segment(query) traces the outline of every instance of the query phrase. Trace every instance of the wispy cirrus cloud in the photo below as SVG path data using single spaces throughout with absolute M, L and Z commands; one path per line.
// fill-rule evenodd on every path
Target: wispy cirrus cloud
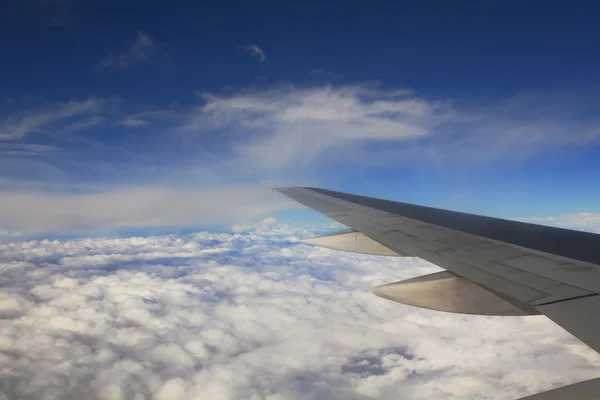
M 576 93 L 520 94 L 500 101 L 477 105 L 420 97 L 410 90 L 384 90 L 375 85 L 328 85 L 305 87 L 282 85 L 218 94 L 203 93 L 205 103 L 194 111 L 183 129 L 193 132 L 219 131 L 230 139 L 232 149 L 237 156 L 263 169 L 277 169 L 302 166 L 326 159 L 346 159 L 351 153 L 353 160 L 366 164 L 432 162 L 489 163 L 512 158 L 524 158 L 564 146 L 575 147 L 600 142 L 600 115 L 589 107 L 591 94 L 578 97 Z
M 79 123 L 79 129 L 83 128 L 85 125 L 97 120 L 96 114 L 100 112 L 106 101 L 99 98 L 91 97 L 85 100 L 74 100 L 64 103 L 55 104 L 26 110 L 17 114 L 9 116 L 0 122 L 0 140 L 21 139 L 32 133 L 44 133 L 54 127 L 60 122 L 67 122 L 76 127 Z
M 173 119 L 177 116 L 174 110 L 151 110 L 149 111 L 144 111 L 129 115 L 120 120 L 119 124 L 125 127 L 135 128 L 140 127 L 148 126 L 152 124 L 152 121 L 159 119 Z
M 127 117 L 118 122 L 120 123 L 119 124 L 125 127 L 134 128 L 147 126 L 151 123 L 146 119 L 140 118 L 132 116 L 131 117 Z
M 84 130 L 102 124 L 105 120 L 105 118 L 101 116 L 95 115 L 67 125 L 62 128 L 63 132 L 74 132 Z
M 242 50 L 251 54 L 259 58 L 260 62 L 262 63 L 266 61 L 266 56 L 264 51 L 259 47 L 253 44 L 249 44 L 242 47 Z
M 413 96 L 407 91 L 384 91 L 368 85 L 348 85 L 339 87 L 328 85 L 319 87 L 301 88 L 285 86 L 264 90 L 254 90 L 226 95 L 202 94 L 205 104 L 194 111 L 184 129 L 189 132 L 204 132 L 214 130 L 229 132 L 235 155 L 263 168 L 276 169 L 293 165 L 310 163 L 328 151 L 360 146 L 366 143 L 383 141 L 404 142 L 429 135 L 431 125 L 439 123 L 451 109 L 449 104 L 426 100 Z
M 111 54 L 101 60 L 101 64 L 103 67 L 124 68 L 130 67 L 136 63 L 149 60 L 157 51 L 156 43 L 150 35 L 144 32 L 138 32 L 131 44 L 130 48 L 125 52 L 117 55 Z
M 39 144 L 13 143 L 4 143 L 0 142 L 0 154 L 7 155 L 33 155 L 53 152 L 57 149 L 53 146 L 43 145 Z

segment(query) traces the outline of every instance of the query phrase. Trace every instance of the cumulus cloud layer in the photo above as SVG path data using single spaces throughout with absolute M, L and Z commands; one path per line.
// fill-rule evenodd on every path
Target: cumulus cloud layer
M 543 317 L 507 318 L 454 315 L 404 306 L 375 297 L 370 292 L 371 286 L 436 271 L 436 267 L 415 259 L 391 259 L 312 248 L 298 243 L 298 232 L 267 219 L 257 227 L 239 225 L 235 234 L 201 232 L 184 236 L 164 236 L 11 243 L 0 246 L 0 360 L 0 391 L 11 398 L 32 399 L 308 399 L 431 399 L 509 399 L 598 375 L 599 356 Z

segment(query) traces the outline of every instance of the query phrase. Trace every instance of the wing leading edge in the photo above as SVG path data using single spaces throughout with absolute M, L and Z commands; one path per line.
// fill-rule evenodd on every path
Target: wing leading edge
M 402 256 L 410 255 L 421 258 L 443 268 L 448 271 L 376 287 L 374 293 L 387 299 L 417 306 L 445 311 L 493 315 L 525 315 L 544 314 L 592 348 L 600 352 L 600 280 L 600 235 L 427 207 L 314 188 L 290 187 L 274 190 L 349 227 L 344 233 L 355 232 L 381 245 L 378 249 L 384 249 Z M 349 250 L 343 247 L 329 245 L 324 247 L 360 252 L 361 246 L 355 245 Z M 318 237 L 309 243 L 320 245 Z

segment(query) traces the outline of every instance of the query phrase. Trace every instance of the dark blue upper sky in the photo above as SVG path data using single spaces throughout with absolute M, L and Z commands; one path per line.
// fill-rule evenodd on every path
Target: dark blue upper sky
M 195 2 L 46 0 L 42 1 L 11 1 L 0 17 L 0 43 L 5 55 L 0 70 L 3 78 L 0 92 L 6 96 L 19 96 L 26 93 L 62 99 L 66 90 L 72 95 L 114 95 L 115 91 L 139 100 L 156 101 L 178 100 L 192 88 L 219 90 L 225 85 L 245 85 L 257 78 L 310 82 L 309 71 L 317 69 L 335 73 L 345 82 L 362 82 L 376 79 L 395 87 L 409 87 L 420 94 L 447 97 L 495 98 L 519 91 L 586 85 L 596 81 L 600 66 L 598 8 L 593 2 L 520 1 L 455 1 L 343 2 L 241 2 L 211 1 Z M 108 73 L 94 67 L 105 54 L 124 50 L 138 31 L 148 32 L 160 46 L 161 55 L 152 66 Z M 248 43 L 257 43 L 269 56 L 269 64 L 249 65 L 237 48 Z
M 600 113 L 595 105 L 600 99 L 599 6 L 591 2 L 516 1 L 282 2 L 194 2 L 43 0 L 15 1 L 7 1 L 0 16 L 0 44 L 4 55 L 0 68 L 0 170 L 5 191 L 45 193 L 101 193 L 143 187 L 198 187 L 285 184 L 311 184 L 384 197 L 507 216 L 600 211 L 595 181 L 600 159 Z

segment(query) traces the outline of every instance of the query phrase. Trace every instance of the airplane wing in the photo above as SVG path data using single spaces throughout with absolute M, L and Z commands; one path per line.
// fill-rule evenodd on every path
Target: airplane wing
M 600 350 L 600 235 L 439 209 L 308 187 L 291 187 L 272 189 L 341 223 L 351 229 L 336 234 L 310 238 L 304 242 L 330 248 L 372 254 L 418 257 L 444 268 L 445 271 L 373 288 L 374 294 L 390 300 L 426 308 L 452 312 L 488 315 L 545 315 L 596 351 Z M 531 399 L 541 400 L 557 398 L 598 398 L 599 379 L 559 388 L 570 393 L 552 391 L 536 395 Z M 587 393 L 596 397 L 584 397 Z M 590 386 L 595 388 L 590 394 Z

